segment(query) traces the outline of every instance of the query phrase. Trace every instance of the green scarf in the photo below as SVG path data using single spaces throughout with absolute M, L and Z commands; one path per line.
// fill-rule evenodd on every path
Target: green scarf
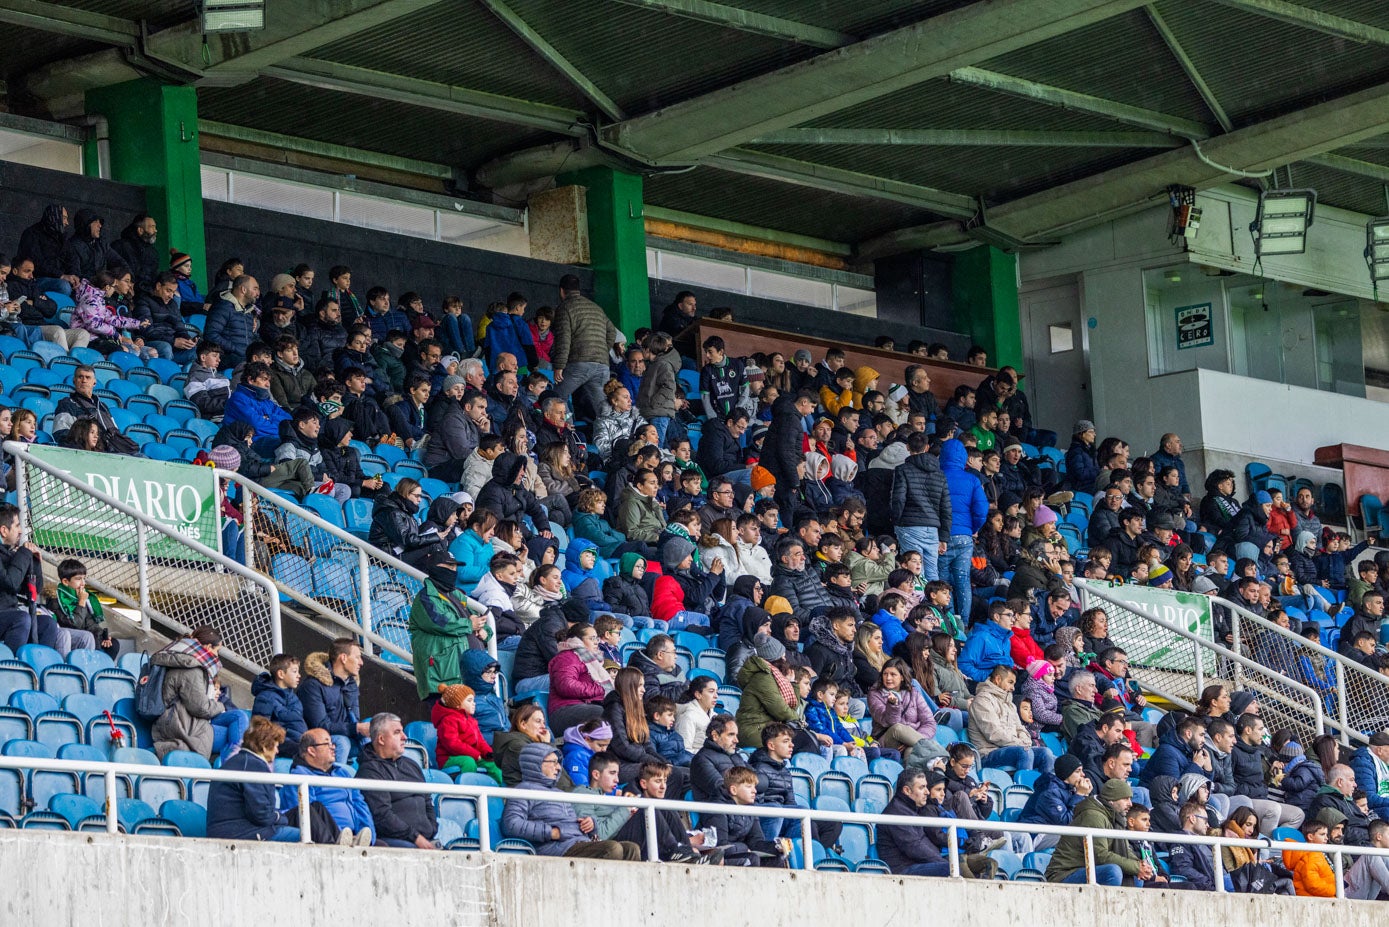
M 65 584 L 59 583 L 57 587 L 57 600 L 60 608 L 66 615 L 71 616 L 77 607 L 78 597 L 76 590 Z M 88 594 L 88 607 L 93 619 L 99 622 L 103 620 L 103 609 L 96 595 L 89 589 Z

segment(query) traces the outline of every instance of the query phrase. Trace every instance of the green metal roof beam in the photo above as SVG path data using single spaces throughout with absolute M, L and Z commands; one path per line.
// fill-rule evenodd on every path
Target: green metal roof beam
M 146 41 L 145 50 L 150 57 L 209 75 L 205 83 L 235 83 L 249 81 L 261 69 L 437 5 L 442 0 L 332 0 L 328 2 L 297 1 L 288 3 L 275 3 L 266 19 L 266 29 L 251 32 L 202 35 L 199 20 L 189 21 L 151 35 Z M 229 72 L 227 78 L 216 77 L 223 72 Z
M 954 147 L 1052 147 L 1168 148 L 1183 145 L 1184 139 L 1162 132 L 1109 132 L 940 129 L 810 128 L 782 129 L 755 139 L 753 144 L 836 145 L 904 145 Z
M 1188 54 L 1165 20 L 1154 6 L 1144 8 L 1150 20 L 1190 82 L 1197 91 L 1205 105 L 1226 133 L 1232 130 L 1233 125 L 1226 112 Z
M 616 0 L 626 5 L 656 11 L 766 37 L 794 42 L 809 46 L 830 49 L 854 43 L 857 39 L 852 35 L 706 0 Z
M 395 171 L 448 180 L 454 178 L 454 171 L 449 166 L 380 153 L 354 147 L 293 136 L 215 121 L 200 119 L 197 126 L 200 134 L 332 159 L 372 166 Z
M 558 71 L 577 89 L 611 120 L 622 121 L 627 117 L 619 106 L 541 35 L 501 0 L 481 0 L 482 5 L 487 8 L 551 67 Z
M 1109 118 L 1122 123 L 1190 138 L 1204 138 L 1210 135 L 1209 127 L 1201 123 L 1090 95 L 1043 84 L 997 72 L 971 67 L 954 70 L 949 76 L 950 80 L 1071 110 Z
M 1332 154 L 1325 154 L 1303 159 L 1312 164 L 1342 172 L 1373 179 L 1383 183 L 1389 184 L 1389 166 L 1383 165 L 1343 156 Z
M 65 36 L 131 47 L 135 45 L 140 33 L 139 26 L 133 22 L 104 14 L 89 12 L 39 0 L 0 0 L 0 23 L 45 31 Z
M 488 119 L 504 123 L 531 127 L 568 135 L 581 135 L 584 131 L 577 126 L 584 118 L 584 114 L 562 108 L 470 89 L 308 58 L 294 58 L 282 65 L 265 69 L 263 73 L 267 76 L 308 86 L 334 90 L 431 109 Z
M 1015 0 L 1006 4 L 981 1 L 716 90 L 604 129 L 607 142 L 648 164 L 689 163 L 740 145 L 767 133 L 807 123 L 829 113 L 840 111 L 1095 23 L 1143 6 L 1142 0 Z
M 977 205 L 972 197 L 828 166 L 745 149 L 734 149 L 704 160 L 705 166 L 855 196 L 892 201 L 931 211 L 943 216 L 965 219 L 973 217 L 977 211 Z
M 1215 0 L 1223 5 L 1317 31 L 1329 35 L 1363 44 L 1389 45 L 1389 31 L 1367 24 L 1282 0 Z

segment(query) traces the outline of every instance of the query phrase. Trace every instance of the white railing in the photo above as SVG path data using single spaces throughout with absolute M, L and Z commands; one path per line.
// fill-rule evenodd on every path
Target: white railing
M 538 795 L 557 803 L 640 809 L 644 816 L 647 859 L 659 860 L 655 812 L 659 810 L 800 820 L 802 869 L 814 870 L 812 823 L 817 822 L 890 826 L 924 827 L 943 830 L 947 833 L 946 855 L 952 878 L 962 873 L 961 830 L 995 834 L 1018 833 L 1082 838 L 1086 849 L 1086 885 L 1096 883 L 1094 839 L 1211 846 L 1216 892 L 1226 892 L 1221 847 L 1240 847 L 1267 852 L 1300 851 L 1324 853 L 1332 857 L 1338 898 L 1345 897 L 1345 856 L 1389 858 L 1389 849 L 1200 835 L 1094 829 L 998 821 L 826 811 L 797 807 L 723 804 L 576 793 L 454 784 L 309 776 L 210 769 L 0 756 L 0 769 L 67 772 L 83 776 L 102 774 L 105 792 L 105 824 L 108 834 L 120 833 L 118 778 L 152 776 L 211 782 L 236 782 L 295 787 L 298 794 L 298 825 L 301 843 L 310 843 L 310 789 L 325 788 L 469 798 L 476 802 L 480 852 L 491 852 L 495 843 L 487 808 L 488 799 L 534 801 Z
M 30 454 L 25 444 L 6 441 L 2 449 L 15 460 L 17 502 L 25 529 L 44 528 L 46 518 L 71 518 L 70 503 L 49 497 L 53 480 L 91 500 L 104 514 L 91 520 L 104 537 L 117 542 L 117 553 L 88 551 L 76 535 L 71 548 L 48 544 L 41 553 L 51 563 L 72 556 L 83 560 L 88 569 L 88 582 L 94 589 L 139 612 L 144 630 L 151 630 L 151 616 L 182 634 L 204 623 L 218 628 L 224 639 L 223 658 L 258 673 L 273 655 L 283 650 L 280 602 L 273 580 L 158 521 Z M 149 556 L 151 534 L 189 551 L 188 560 Z M 42 474 L 44 485 L 36 486 L 30 468 Z M 65 530 L 58 526 L 47 533 L 60 538 Z
M 1257 689 L 1271 729 L 1282 725 L 1279 721 L 1295 725 L 1303 735 L 1324 733 L 1327 725 L 1321 697 L 1315 690 L 1272 669 L 1241 653 L 1147 612 L 1138 605 L 1124 600 L 1121 587 L 1102 586 L 1077 579 L 1076 584 L 1081 594 L 1083 610 L 1089 607 L 1091 597 L 1125 611 L 1126 623 L 1111 622 L 1110 636 L 1120 648 L 1125 646 L 1124 629 L 1149 624 L 1189 644 L 1193 655 L 1190 671 L 1155 670 L 1136 663 L 1130 663 L 1130 672 L 1146 688 L 1188 709 L 1192 708 L 1196 699 L 1207 684 L 1219 681 L 1234 682 L 1222 676 L 1210 677 L 1206 673 L 1207 656 L 1216 656 L 1216 665 L 1230 668 L 1245 683 L 1257 682 Z
M 390 654 L 398 660 L 382 660 L 382 664 L 404 674 L 410 671 L 411 653 L 408 628 L 408 612 L 425 579 L 426 574 L 307 509 L 237 473 L 218 469 L 218 477 L 242 487 L 245 567 L 269 576 L 279 592 L 348 634 L 360 637 L 365 654 Z M 336 587 L 322 594 L 316 592 L 314 569 L 320 559 L 335 564 Z M 274 561 L 278 553 L 261 534 L 269 530 L 284 550 L 306 562 L 296 573 L 289 560 Z M 486 614 L 495 631 L 495 621 L 482 604 L 470 598 L 470 604 Z M 495 632 L 487 643 L 490 652 L 496 656 Z M 378 604 L 388 614 L 375 614 Z

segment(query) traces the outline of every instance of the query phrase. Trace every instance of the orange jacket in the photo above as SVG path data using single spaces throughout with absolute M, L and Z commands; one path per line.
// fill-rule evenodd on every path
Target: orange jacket
M 1305 897 L 1336 897 L 1336 888 L 1334 872 L 1326 854 L 1318 851 L 1284 851 L 1283 856 L 1284 865 L 1293 872 L 1296 894 Z

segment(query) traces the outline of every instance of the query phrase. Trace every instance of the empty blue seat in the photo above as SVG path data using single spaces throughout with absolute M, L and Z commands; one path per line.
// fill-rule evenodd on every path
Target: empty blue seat
M 139 383 L 128 380 L 114 380 L 109 383 L 107 388 L 118 397 L 123 407 L 127 401 L 136 396 L 144 395 L 144 387 Z
M 845 773 L 834 771 L 827 771 L 816 777 L 816 790 L 817 802 L 822 798 L 834 798 L 842 801 L 846 811 L 849 807 L 853 799 L 854 782 L 852 778 Z
M 13 740 L 28 740 L 33 738 L 33 723 L 28 713 L 19 708 L 6 705 L 0 707 L 0 744 Z
M 77 830 L 79 825 L 88 818 L 104 815 L 103 805 L 93 798 L 79 794 L 66 794 L 53 797 L 48 809 L 66 819 L 73 830 Z
M 178 421 L 181 425 L 199 417 L 199 411 L 196 405 L 185 399 L 180 398 L 165 403 L 163 410 L 164 414 Z
M 374 504 L 372 500 L 361 498 L 353 498 L 342 504 L 344 527 L 352 534 L 365 539 L 369 532 L 372 519 L 372 512 Z
M 206 810 L 195 802 L 183 800 L 168 800 L 159 806 L 159 816 L 175 824 L 183 837 L 199 838 L 206 837 Z
M 31 667 L 37 673 L 41 673 L 47 667 L 53 665 L 61 665 L 64 661 L 62 655 L 52 648 L 39 644 L 25 644 L 19 648 L 17 655 L 19 660 Z
M 79 650 L 70 651 L 67 661 L 69 665 L 76 667 L 90 677 L 100 670 L 115 668 L 116 664 L 107 654 L 99 650 Z
M 160 358 L 155 358 L 146 363 L 147 367 L 158 375 L 163 384 L 168 384 L 173 377 L 183 372 L 183 368 L 171 360 Z
M 132 831 L 136 825 L 144 821 L 157 817 L 153 809 L 143 800 L 123 798 L 117 800 L 117 816 L 120 823 L 128 832 Z
M 85 673 L 77 667 L 64 664 L 57 664 L 45 668 L 40 675 L 40 689 L 60 700 L 71 694 L 81 694 L 88 691 L 88 681 Z
M 115 351 L 106 358 L 106 362 L 117 368 L 122 376 L 131 369 L 144 366 L 144 362 L 138 355 L 122 351 Z

